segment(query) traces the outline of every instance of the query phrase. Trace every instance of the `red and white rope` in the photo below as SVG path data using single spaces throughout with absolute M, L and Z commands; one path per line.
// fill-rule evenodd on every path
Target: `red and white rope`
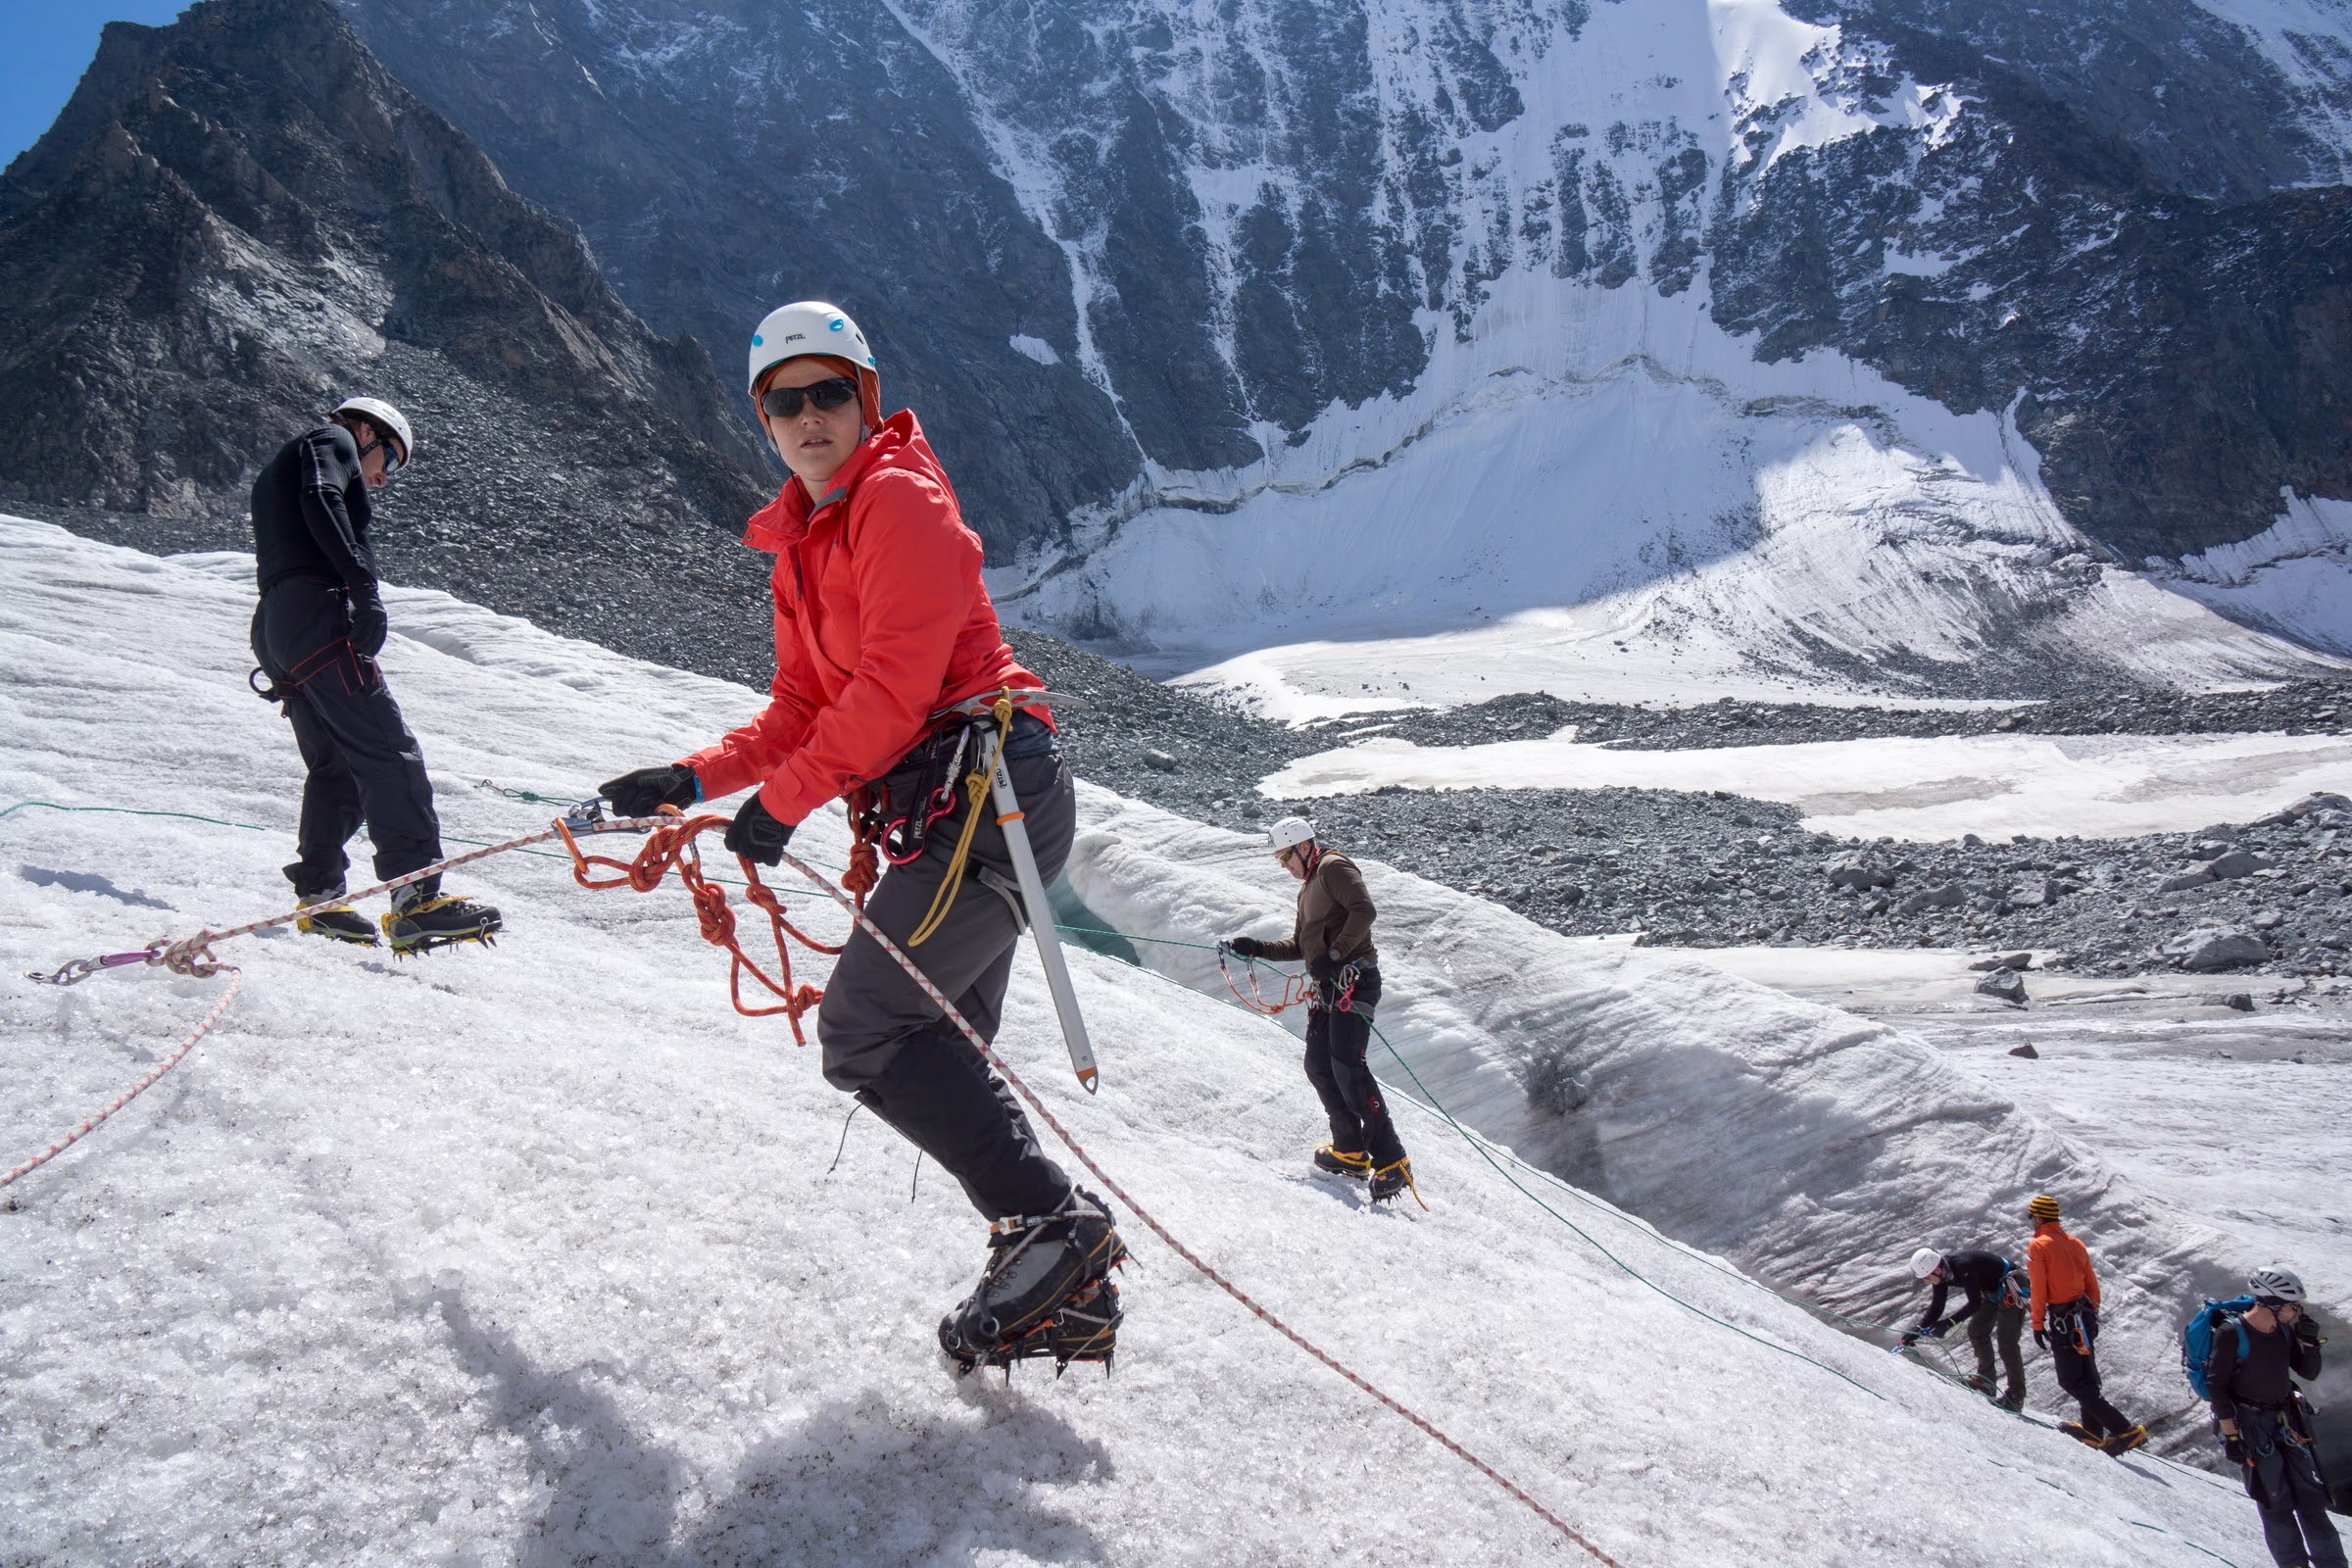
M 155 1068 L 123 1094 L 85 1120 L 43 1152 L 0 1176 L 2 1189 L 51 1160 L 92 1131 L 157 1082 L 192 1051 L 219 1021 L 240 991 L 245 979 L 242 970 L 233 965 L 219 965 L 215 971 L 225 970 L 231 977 L 229 986 L 196 1027 Z
M 787 851 L 782 859 L 805 877 L 829 893 L 910 977 L 1077 1159 L 1103 1186 L 1176 1254 L 1286 1339 L 1428 1436 L 1501 1488 L 1555 1530 L 1609 1568 L 1623 1568 L 1617 1560 L 1481 1457 L 1289 1326 L 1184 1245 L 1111 1178 L 892 939 L 827 878 Z

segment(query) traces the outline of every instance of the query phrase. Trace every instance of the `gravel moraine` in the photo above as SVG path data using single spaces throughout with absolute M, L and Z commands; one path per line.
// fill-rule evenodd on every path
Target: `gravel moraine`
M 1897 844 L 1804 833 L 1795 808 L 1730 795 L 1627 789 L 1415 791 L 1396 787 L 1298 804 L 1331 842 L 1490 899 L 1568 935 L 1640 931 L 1642 942 L 1696 947 L 1771 943 L 1811 946 L 1961 948 L 1991 954 L 2045 952 L 2052 965 L 2100 974 L 2206 968 L 2297 977 L 2352 974 L 2352 800 L 2321 795 L 2259 822 L 2132 838 Z M 1686 710 L 1579 704 L 1524 693 L 1462 709 L 1405 714 L 1377 731 L 1438 746 L 1533 737 L 1575 723 L 1586 738 L 1668 749 L 1914 734 L 2339 732 L 2352 712 L 2352 682 L 2309 681 L 2254 693 L 2073 698 L 2001 710 L 1882 710 L 1721 703 Z M 1257 779 L 1383 721 L 1362 719 L 1292 729 L 1149 680 L 1109 661 L 1015 629 L 1015 650 L 1054 688 L 1090 703 L 1065 714 L 1065 746 L 1080 776 L 1200 820 L 1245 829 L 1293 809 L 1256 793 Z

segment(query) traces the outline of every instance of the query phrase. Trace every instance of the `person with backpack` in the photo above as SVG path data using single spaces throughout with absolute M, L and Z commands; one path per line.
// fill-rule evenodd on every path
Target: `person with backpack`
M 1910 1348 L 1921 1338 L 1939 1339 L 1953 1325 L 1967 1320 L 1978 1372 L 1967 1381 L 1973 1390 L 1990 1396 L 1994 1387 L 1994 1345 L 1997 1338 L 2006 1386 L 1994 1402 L 2014 1413 L 2022 1410 L 2027 1389 L 2020 1342 L 2031 1289 L 2024 1270 L 2015 1268 L 2005 1256 L 1984 1250 L 1961 1250 L 1945 1255 L 1932 1249 L 1920 1249 L 1912 1257 L 1913 1274 L 1934 1286 L 1933 1297 L 1919 1325 L 1901 1335 L 1900 1346 Z M 1959 1310 L 1944 1317 L 1947 1292 L 1954 1285 L 1965 1294 Z
M 2028 1250 L 2032 1324 L 2035 1343 L 2051 1353 L 2059 1387 L 2080 1403 L 2081 1421 L 2060 1423 L 2061 1432 L 2116 1456 L 2143 1446 L 2147 1439 L 2145 1426 L 2131 1421 L 2103 1397 L 2095 1354 L 2101 1290 L 2084 1246 L 2061 1226 L 2058 1200 L 2047 1194 L 2034 1197 L 2027 1212 L 2035 1229 Z
M 1312 1161 L 1321 1170 L 1368 1182 L 1371 1201 L 1386 1202 L 1413 1186 L 1409 1161 L 1368 1064 L 1368 1047 L 1382 985 L 1377 953 L 1370 934 L 1377 912 L 1359 869 L 1347 856 L 1319 845 L 1312 822 L 1296 816 L 1280 819 L 1268 831 L 1268 842 L 1279 862 L 1299 884 L 1293 936 L 1276 941 L 1236 936 L 1219 946 L 1248 958 L 1304 963 L 1312 985 L 1305 1040 L 1304 1069 L 1327 1113 L 1333 1141 L 1314 1150 Z
M 791 472 L 776 500 L 748 520 L 743 543 L 775 557 L 770 576 L 775 675 L 762 711 L 713 744 L 672 763 L 635 769 L 599 787 L 620 815 L 637 817 L 748 790 L 723 842 L 747 862 L 777 866 L 798 825 L 836 797 L 888 824 L 882 847 L 891 859 L 864 911 L 985 1040 L 998 1031 L 1015 948 L 1028 920 L 1052 920 L 1050 910 L 1023 908 L 1002 815 L 957 776 L 1003 764 L 1014 791 L 1040 877 L 1052 881 L 1075 839 L 1075 790 L 1038 679 L 1007 646 L 981 572 L 984 552 L 911 409 L 882 416 L 876 362 L 858 325 L 831 303 L 805 300 L 770 311 L 749 339 L 748 390 L 762 430 Z M 1127 1254 L 1107 1207 L 1045 1153 L 1008 1085 L 860 923 L 839 956 L 817 1012 L 823 1075 L 953 1175 L 988 1225 L 988 1255 L 978 1283 L 939 1323 L 939 1347 L 962 1372 L 1036 1356 L 1108 1363 L 1122 1313 L 1110 1272 Z M 1003 728 L 958 715 L 966 703 L 1003 693 L 1014 707 Z
M 2245 1488 L 2256 1502 L 2269 1551 L 2280 1568 L 2346 1568 L 2346 1552 L 2328 1513 L 2328 1489 L 2320 1468 L 2310 1417 L 2292 1379 L 2317 1380 L 2322 1370 L 2322 1341 L 2305 1305 L 2306 1292 L 2298 1276 L 2281 1266 L 2259 1268 L 2248 1280 L 2251 1297 L 2210 1305 L 2200 1316 L 2208 1325 L 2212 1344 L 2200 1391 L 2209 1400 L 2227 1460 L 2238 1465 Z

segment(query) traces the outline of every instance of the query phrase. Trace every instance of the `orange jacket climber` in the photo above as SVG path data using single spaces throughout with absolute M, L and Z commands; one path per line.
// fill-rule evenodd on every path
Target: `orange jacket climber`
M 2100 1289 L 2085 1248 L 2054 1218 L 2039 1223 L 2027 1249 L 2031 1283 L 2031 1326 L 2036 1333 L 2044 1329 L 2046 1307 L 2086 1298 L 2094 1308 L 2100 1304 Z
M 769 705 L 755 720 L 686 760 L 701 780 L 705 798 L 715 799 L 763 780 L 759 799 L 779 823 L 796 824 L 825 802 L 885 773 L 924 736 L 935 710 L 987 691 L 1043 687 L 1011 655 L 981 578 L 982 542 L 962 521 L 956 496 L 910 411 L 901 410 L 863 441 L 812 505 L 797 477 L 746 525 L 745 544 L 777 555 L 771 575 L 777 665 Z

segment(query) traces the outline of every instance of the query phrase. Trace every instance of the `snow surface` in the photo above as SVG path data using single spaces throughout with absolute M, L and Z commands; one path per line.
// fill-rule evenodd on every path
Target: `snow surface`
M 1388 786 L 1427 789 L 1510 788 L 1723 790 L 1798 807 L 1808 830 L 1849 837 L 1945 841 L 1972 832 L 1987 837 L 2122 837 L 2252 819 L 2314 791 L 2352 790 L 2352 736 L 2259 734 L 2143 736 L 2005 734 L 1921 738 L 1896 737 L 1768 746 L 1651 751 L 1577 742 L 1572 728 L 1551 738 L 1428 748 L 1396 737 L 1376 736 L 1295 760 L 1260 783 L 1263 794 L 1286 799 L 1364 792 Z
M 10 1191 L 0 1223 L 0 1481 L 10 1552 L 34 1561 L 1487 1563 L 1578 1559 L 1499 1491 L 1271 1334 L 1142 1233 L 1117 1374 L 954 1383 L 929 1348 L 933 1321 L 978 1267 L 978 1224 L 935 1171 L 907 1199 L 908 1150 L 862 1117 L 828 1171 L 846 1106 L 777 1022 L 738 1019 L 681 896 L 576 891 L 558 862 L 504 856 L 459 879 L 509 913 L 499 947 L 400 965 L 294 937 L 230 945 L 251 982 L 216 1036 L 114 1123 Z M 1406 1120 L 1432 1211 L 1375 1212 L 1300 1172 L 1316 1117 L 1280 1032 L 1149 973 L 1078 954 L 1075 977 L 1105 1062 L 1099 1100 L 1068 1081 L 1042 984 L 1025 958 L 1008 997 L 1005 1054 L 1137 1198 L 1287 1318 L 1513 1475 L 1628 1563 L 2256 1562 L 2254 1513 L 2232 1486 L 2142 1454 L 2117 1463 L 2020 1424 L 1796 1310 L 1625 1216 L 1550 1189 L 1597 1242 L 1723 1325 L 1650 1295 L 1417 1112 Z M 250 565 L 236 556 L 162 561 L 0 521 L 0 791 L 12 799 L 174 809 L 268 827 L 23 809 L 0 821 L 18 874 L 0 882 L 0 956 L 11 973 L 279 907 L 297 763 L 281 719 L 243 691 Z M 1436 976 L 1526 958 L 1539 932 L 1447 894 L 1453 941 L 1397 917 L 1397 1031 L 1437 1092 L 1474 1103 L 1507 1076 L 1480 1045 L 1504 1017 L 1582 1005 L 1611 1053 L 1663 1026 L 1642 1075 L 1686 1058 L 1693 1121 L 1666 1130 L 1671 1082 L 1611 1105 L 1606 1151 L 1639 1178 L 1705 1147 L 1712 1184 L 1760 1144 L 1704 1135 L 1724 1124 L 1703 1064 L 1747 1053 L 1783 1086 L 1746 1114 L 1867 1126 L 1893 1093 L 1933 1108 L 1870 1127 L 1855 1205 L 1984 1186 L 2032 1144 L 2059 1170 L 2082 1166 L 1883 1032 L 1688 965 L 1630 976 L 1550 956 L 1527 988 Z M 565 795 L 609 769 L 672 755 L 755 707 L 753 692 L 627 661 L 431 593 L 394 590 L 387 669 L 426 746 L 452 833 L 503 838 L 541 819 L 472 779 Z M 199 1014 L 218 985 L 130 970 L 64 992 L 0 980 L 0 1148 L 36 1149 L 125 1084 Z M 1090 790 L 1084 894 L 1098 908 L 1208 887 L 1174 820 Z M 1874 1243 L 1808 1271 L 1884 1297 L 1902 1253 Z M 1262 873 L 1218 881 L 1220 919 L 1269 907 Z M 2149 1326 L 2126 1310 L 2110 1352 L 2124 1366 L 2155 1355 Z M 2084 1205 L 2104 1258 L 2121 1250 L 2115 1190 Z M 1963 1148 L 1936 1115 L 1974 1098 L 1984 1146 Z M 821 816 L 795 842 L 835 859 L 844 832 Z M 1433 1044 L 1448 1009 L 1463 1043 L 1449 1063 Z M 1403 910 L 1441 893 L 1383 887 Z

